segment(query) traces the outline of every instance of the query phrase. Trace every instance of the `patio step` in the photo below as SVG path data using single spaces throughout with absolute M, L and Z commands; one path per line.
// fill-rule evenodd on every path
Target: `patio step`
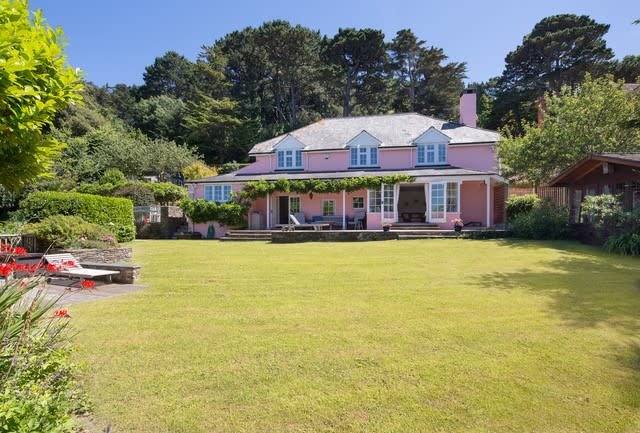
M 408 231 L 398 235 L 399 240 L 419 239 L 438 238 L 454 238 L 458 236 L 455 231 L 451 230 L 424 230 L 420 231 Z
M 396 223 L 391 226 L 390 231 L 403 231 L 426 230 L 432 230 L 440 228 L 437 224 L 427 224 L 423 223 L 419 224 L 403 223 Z
M 232 230 L 227 233 L 227 236 L 220 238 L 220 240 L 225 241 L 258 241 L 271 240 L 271 231 L 265 230 Z

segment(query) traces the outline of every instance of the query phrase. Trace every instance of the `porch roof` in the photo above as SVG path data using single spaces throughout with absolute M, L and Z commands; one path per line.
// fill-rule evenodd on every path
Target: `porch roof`
M 507 182 L 494 172 L 466 169 L 448 165 L 426 168 L 404 169 L 387 170 L 381 169 L 357 170 L 331 171 L 320 172 L 294 171 L 273 172 L 256 174 L 242 173 L 235 172 L 186 182 L 187 184 L 234 183 L 263 180 L 270 181 L 274 181 L 284 178 L 290 180 L 298 180 L 319 179 L 323 180 L 353 178 L 369 176 L 386 176 L 398 174 L 404 174 L 415 178 L 426 177 L 438 178 L 447 177 L 467 177 L 490 176 L 502 182 Z
M 556 187 L 563 186 L 568 186 L 579 181 L 585 176 L 605 163 L 611 163 L 633 167 L 640 167 L 640 153 L 602 153 L 600 154 L 590 154 L 559 174 L 548 183 L 548 186 Z

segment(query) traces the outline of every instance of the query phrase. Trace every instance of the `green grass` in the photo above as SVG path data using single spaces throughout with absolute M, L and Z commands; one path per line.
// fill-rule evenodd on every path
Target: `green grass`
M 141 264 L 147 289 L 130 295 L 74 306 L 71 311 L 78 334 L 79 357 L 87 363 L 86 385 L 99 420 L 112 422 L 116 432 L 550 432 L 640 432 L 640 260 L 607 255 L 596 249 L 573 243 L 501 241 L 428 240 L 360 243 L 313 243 L 286 245 L 200 241 L 142 241 L 133 243 L 136 262 Z

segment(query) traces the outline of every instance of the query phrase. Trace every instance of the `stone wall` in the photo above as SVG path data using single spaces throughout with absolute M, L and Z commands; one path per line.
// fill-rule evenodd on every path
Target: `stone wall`
M 111 281 L 120 284 L 134 284 L 140 277 L 140 266 L 133 264 L 111 264 L 87 262 L 80 262 L 81 265 L 86 268 L 108 270 L 119 271 L 119 274 L 111 276 Z
M 274 232 L 271 233 L 273 243 L 290 243 L 326 241 L 332 242 L 349 241 L 370 241 L 393 240 L 398 239 L 398 232 L 370 231 L 312 231 Z
M 71 249 L 50 251 L 51 254 L 68 253 L 72 254 L 79 262 L 89 262 L 110 264 L 115 263 L 120 263 L 128 261 L 132 259 L 132 248 L 120 248 L 96 249 Z

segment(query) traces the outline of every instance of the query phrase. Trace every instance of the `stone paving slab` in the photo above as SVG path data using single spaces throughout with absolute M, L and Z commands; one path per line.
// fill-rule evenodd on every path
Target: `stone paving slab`
M 86 289 L 78 287 L 79 283 L 78 280 L 71 280 L 64 278 L 52 278 L 47 285 L 47 298 L 56 298 L 62 296 L 57 305 L 63 306 L 75 304 L 83 302 L 104 299 L 141 290 L 148 286 L 133 284 L 109 284 L 96 281 L 96 286 L 92 289 Z

